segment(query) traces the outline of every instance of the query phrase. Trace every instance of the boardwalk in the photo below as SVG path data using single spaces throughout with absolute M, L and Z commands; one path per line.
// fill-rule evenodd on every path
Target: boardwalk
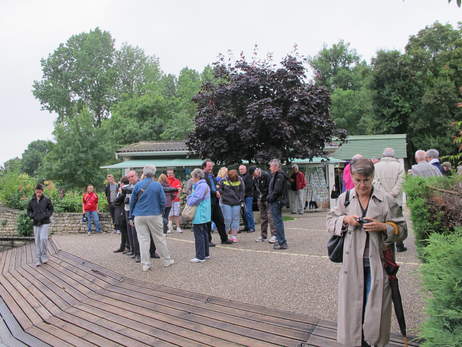
M 125 277 L 57 248 L 51 240 L 50 263 L 37 268 L 33 266 L 33 244 L 16 248 L 0 253 L 0 314 L 13 335 L 9 340 L 33 346 L 89 346 L 93 345 L 106 346 L 237 346 L 334 346 L 335 324 L 306 316 L 241 303 L 140 281 Z M 398 346 L 400 339 L 396 337 L 394 346 Z

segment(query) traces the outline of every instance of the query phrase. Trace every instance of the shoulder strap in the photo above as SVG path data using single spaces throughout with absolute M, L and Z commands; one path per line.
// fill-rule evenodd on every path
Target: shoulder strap
M 350 190 L 347 190 L 345 199 L 344 204 L 344 206 L 345 208 L 349 206 L 350 202 Z
M 150 181 L 146 182 L 146 183 L 140 190 L 137 195 L 136 200 L 140 200 L 139 199 L 144 192 L 149 186 L 153 181 L 152 178 Z

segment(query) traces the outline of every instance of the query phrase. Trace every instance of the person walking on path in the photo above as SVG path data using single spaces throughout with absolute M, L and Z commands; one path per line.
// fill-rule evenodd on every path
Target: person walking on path
M 269 206 L 267 199 L 270 181 L 271 181 L 271 175 L 266 171 L 259 168 L 256 168 L 254 172 L 255 186 L 257 191 L 258 197 L 258 205 L 260 213 L 261 227 L 261 236 L 255 240 L 258 242 L 266 242 L 268 235 L 268 226 L 271 232 L 271 236 L 268 242 L 271 243 L 276 243 L 276 229 L 274 225 Z
M 288 184 L 288 179 L 286 174 L 281 169 L 281 162 L 277 159 L 270 160 L 270 170 L 272 174 L 271 180 L 269 186 L 267 201 L 270 205 L 271 213 L 276 229 L 276 236 L 277 242 L 274 244 L 273 249 L 288 249 L 287 241 L 285 237 L 284 225 L 282 217 L 282 207 L 287 204 Z
M 206 159 L 202 164 L 202 169 L 204 173 L 204 178 L 208 185 L 209 185 L 211 198 L 211 219 L 215 224 L 221 239 L 221 244 L 232 244 L 233 242 L 229 240 L 226 231 L 222 211 L 219 205 L 220 194 L 217 190 L 217 185 L 215 177 L 213 175 L 213 171 L 214 163 L 210 160 Z M 214 248 L 215 244 L 212 242 L 211 227 L 211 223 L 208 223 L 208 232 L 209 246 Z
M 236 170 L 230 170 L 227 177 L 220 181 L 218 192 L 221 194 L 221 205 L 223 212 L 226 231 L 231 234 L 230 238 L 232 242 L 238 242 L 237 235 L 239 230 L 241 205 L 244 201 L 245 189 L 244 184 L 240 178 Z
M 31 200 L 28 202 L 27 214 L 33 221 L 33 226 L 35 245 L 35 266 L 39 266 L 48 262 L 47 250 L 48 242 L 48 231 L 50 223 L 50 218 L 53 213 L 53 206 L 51 200 L 43 194 L 44 187 L 39 183 L 35 189 L 35 193 Z
M 108 174 L 106 178 L 108 183 L 105 188 L 105 194 L 108 204 L 109 211 L 110 213 L 114 228 L 114 230 L 117 234 L 119 231 L 118 226 L 116 222 L 115 213 L 115 201 L 117 196 L 118 188 L 119 188 L 112 174 Z
M 209 252 L 208 225 L 211 221 L 211 216 L 212 212 L 211 201 L 210 188 L 204 178 L 205 176 L 203 170 L 199 169 L 194 169 L 191 174 L 194 183 L 193 186 L 192 192 L 187 199 L 187 205 L 192 206 L 197 206 L 192 222 L 192 227 L 194 234 L 196 256 L 190 260 L 193 263 L 203 263 L 210 256 Z
M 390 247 L 404 236 L 403 218 L 393 216 L 391 208 L 395 202 L 391 196 L 378 188 L 373 188 L 374 170 L 374 164 L 369 159 L 360 159 L 351 164 L 351 173 L 355 188 L 340 195 L 338 205 L 329 212 L 327 218 L 327 229 L 329 233 L 339 236 L 344 236 L 343 261 L 339 275 L 338 291 L 337 342 L 345 346 L 374 346 L 383 347 L 387 345 L 390 335 L 392 308 L 391 292 L 387 274 L 384 269 L 384 251 Z
M 443 176 L 440 170 L 435 166 L 427 162 L 426 157 L 427 157 L 427 153 L 425 151 L 421 150 L 417 150 L 415 153 L 415 159 L 417 164 L 413 165 L 411 169 L 411 173 L 414 175 L 422 177 Z
M 165 194 L 161 185 L 153 179 L 156 171 L 155 166 L 146 166 L 143 170 L 144 179 L 135 185 L 130 202 L 130 209 L 131 215 L 134 221 L 138 236 L 139 241 L 142 267 L 143 272 L 151 269 L 152 265 L 150 257 L 150 234 L 154 240 L 156 246 L 161 259 L 166 267 L 171 265 L 175 262 L 171 257 L 167 245 L 166 237 L 163 231 L 162 212 L 165 205 Z
M 85 216 L 87 221 L 87 227 L 88 235 L 91 235 L 92 229 L 92 220 L 95 225 L 96 233 L 101 233 L 101 227 L 99 219 L 98 202 L 99 199 L 97 194 L 94 191 L 94 186 L 90 184 L 87 187 L 86 192 L 83 196 L 82 201 L 82 212 Z
M 290 199 L 290 208 L 292 214 L 296 214 L 303 215 L 304 211 L 305 203 L 305 193 L 306 181 L 304 173 L 300 171 L 297 164 L 292 164 L 292 173 L 289 179 L 290 184 L 290 188 L 289 192 L 291 196 Z
M 245 200 L 244 198 L 245 206 L 244 210 L 245 230 L 248 232 L 255 232 L 255 223 L 253 213 L 253 201 L 255 189 L 254 185 L 253 174 L 255 167 L 249 167 L 249 171 L 245 165 L 239 165 L 239 172 L 244 183 L 245 187 Z
M 374 186 L 379 188 L 383 191 L 390 194 L 395 201 L 396 210 L 392 212 L 396 216 L 403 217 L 403 212 L 402 207 L 403 203 L 402 192 L 402 186 L 405 176 L 403 166 L 395 156 L 395 151 L 391 148 L 385 148 L 383 154 L 383 158 L 375 164 Z M 396 243 L 396 248 L 398 252 L 403 252 L 407 250 L 402 240 Z
M 169 216 L 170 220 L 168 228 L 168 232 L 173 232 L 173 224 L 176 224 L 176 231 L 180 233 L 183 232 L 180 226 L 181 212 L 180 196 L 179 192 L 181 191 L 182 185 L 180 180 L 175 177 L 175 173 L 173 169 L 167 169 L 167 180 L 170 187 L 177 189 L 177 193 L 174 194 L 171 207 Z

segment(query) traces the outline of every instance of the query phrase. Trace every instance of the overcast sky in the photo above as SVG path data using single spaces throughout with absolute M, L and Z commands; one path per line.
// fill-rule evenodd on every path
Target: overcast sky
M 118 47 L 124 42 L 141 47 L 146 53 L 158 56 L 163 71 L 176 74 L 185 66 L 199 70 L 216 59 L 218 53 L 232 50 L 237 56 L 240 51 L 250 52 L 255 43 L 259 45 L 261 54 L 272 52 L 277 59 L 291 51 L 296 43 L 301 54 L 314 56 L 325 44 L 329 45 L 341 39 L 351 43 L 361 56 L 368 60 L 380 49 L 403 49 L 410 35 L 437 21 L 454 24 L 462 20 L 462 11 L 454 3 L 448 4 L 447 0 L 282 0 L 228 0 L 137 1 L 83 0 L 76 1 L 58 0 L 23 1 L 19 0 L 0 0 L 0 78 L 1 82 L 0 99 L 0 132 L 1 136 L 0 165 L 7 160 L 20 155 L 31 141 L 39 139 L 52 139 L 53 123 L 56 116 L 40 109 L 40 105 L 31 94 L 32 82 L 41 78 L 40 59 L 46 57 L 71 36 L 81 32 L 87 32 L 97 26 L 111 33 Z

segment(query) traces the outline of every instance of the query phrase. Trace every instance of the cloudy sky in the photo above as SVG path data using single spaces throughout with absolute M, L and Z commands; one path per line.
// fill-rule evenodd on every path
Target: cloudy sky
M 268 0 L 134 0 L 130 1 L 112 0 L 81 0 L 77 1 L 59 0 L 0 0 L 0 7 L 0 84 L 0 133 L 1 137 L 0 156 L 0 165 L 7 160 L 20 155 L 31 141 L 39 139 L 53 139 L 52 132 L 55 115 L 40 110 L 40 105 L 31 94 L 32 82 L 41 78 L 40 59 L 48 56 L 60 43 L 64 43 L 71 35 L 88 31 L 98 26 L 104 30 L 110 31 L 118 46 L 123 42 L 143 48 L 146 53 L 158 56 L 163 71 L 177 74 L 184 66 L 200 69 L 216 59 L 218 53 L 231 50 L 237 55 L 241 51 L 250 52 L 255 43 L 259 45 L 261 53 L 272 52 L 277 59 L 293 49 L 294 44 L 298 45 L 299 52 L 305 55 L 315 55 L 325 44 L 329 45 L 342 39 L 348 42 L 368 61 L 378 49 L 403 49 L 410 35 L 437 21 L 454 24 L 462 20 L 462 11 L 454 3 L 448 4 L 447 0 L 286 0 L 282 1 Z

